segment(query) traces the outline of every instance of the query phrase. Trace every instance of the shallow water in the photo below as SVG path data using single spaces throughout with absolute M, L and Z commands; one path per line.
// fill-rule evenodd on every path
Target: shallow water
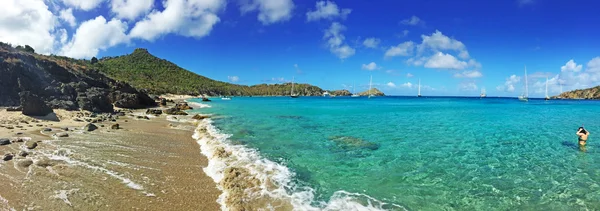
M 384 202 L 396 204 L 411 210 L 473 209 L 480 210 L 503 210 L 526 209 L 547 210 L 600 209 L 600 163 L 600 144 L 595 143 L 594 131 L 600 131 L 600 101 L 554 101 L 532 100 L 526 102 L 505 98 L 414 98 L 408 97 L 338 98 L 305 97 L 297 98 L 255 98 L 234 98 L 229 101 L 212 100 L 210 108 L 203 108 L 199 112 L 215 114 L 214 123 L 223 133 L 231 134 L 230 142 L 258 150 L 261 156 L 284 165 L 295 173 L 294 182 L 300 186 L 307 186 L 315 190 L 316 198 L 312 203 L 316 205 L 328 201 L 337 190 L 364 194 Z M 576 129 L 583 124 L 591 133 L 586 153 L 580 152 L 577 144 Z

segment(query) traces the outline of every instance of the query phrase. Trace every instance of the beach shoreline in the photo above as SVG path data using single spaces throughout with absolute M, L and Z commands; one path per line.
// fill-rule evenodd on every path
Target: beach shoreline
M 200 153 L 200 148 L 192 136 L 196 128 L 191 116 L 147 115 L 144 110 L 127 110 L 119 116 L 93 115 L 87 112 L 55 110 L 57 120 L 48 120 L 28 117 L 16 112 L 8 112 L 0 107 L 0 138 L 8 138 L 12 143 L 0 146 L 1 155 L 12 154 L 12 158 L 5 161 L 0 161 L 0 187 L 0 210 L 21 210 L 26 209 L 41 210 L 128 210 L 133 209 L 156 210 L 220 210 L 221 206 L 216 201 L 221 194 L 213 180 L 202 171 L 208 164 L 207 158 Z M 90 120 L 98 128 L 90 132 L 83 129 L 90 118 L 105 118 L 106 120 Z M 36 146 L 30 149 L 26 146 L 35 142 Z M 28 155 L 22 156 L 25 151 Z

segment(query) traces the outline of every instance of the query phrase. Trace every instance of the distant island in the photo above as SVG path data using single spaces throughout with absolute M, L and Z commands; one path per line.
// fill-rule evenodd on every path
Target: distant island
M 596 86 L 591 88 L 574 90 L 572 91 L 564 92 L 551 98 L 555 99 L 600 99 L 600 86 Z

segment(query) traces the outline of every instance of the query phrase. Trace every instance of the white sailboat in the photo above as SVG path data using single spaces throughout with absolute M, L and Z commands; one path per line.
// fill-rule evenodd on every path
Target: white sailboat
M 292 82 L 291 94 L 290 97 L 293 98 L 297 98 L 300 97 L 296 94 L 294 94 L 294 78 L 296 77 L 293 77 Z
M 528 83 L 527 76 L 526 65 L 525 67 L 525 93 L 517 98 L 520 100 L 523 101 L 528 101 Z
M 417 97 L 421 97 L 421 87 L 420 80 L 419 78 L 418 85 L 418 93 Z
M 480 97 L 483 98 L 487 97 L 486 96 L 486 92 L 485 88 L 482 88 L 481 91 Z
M 369 98 L 374 97 L 375 97 L 372 93 L 371 95 L 372 83 L 372 76 L 371 74 L 370 80 L 368 93 L 369 95 L 368 96 Z
M 550 99 L 548 95 L 548 78 L 546 78 L 546 85 L 545 89 L 546 87 L 545 92 L 545 100 L 549 100 Z
M 352 93 L 351 97 L 360 97 L 360 95 L 358 95 L 355 91 L 355 82 L 353 85 L 353 95 Z

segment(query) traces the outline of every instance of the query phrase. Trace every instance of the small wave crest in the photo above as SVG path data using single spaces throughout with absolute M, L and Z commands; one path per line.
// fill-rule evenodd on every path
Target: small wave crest
M 258 210 L 262 209 L 273 210 L 308 210 L 312 211 L 323 210 L 329 211 L 338 210 L 363 210 L 368 211 L 392 209 L 397 210 L 406 210 L 402 206 L 386 203 L 364 194 L 354 193 L 343 191 L 338 191 L 333 194 L 328 202 L 315 200 L 315 192 L 312 188 L 298 185 L 293 182 L 294 173 L 285 166 L 262 157 L 256 150 L 240 145 L 231 144 L 228 139 L 231 135 L 222 133 L 212 124 L 212 120 L 206 119 L 200 122 L 193 136 L 197 140 L 202 152 L 209 160 L 208 166 L 204 168 L 205 173 L 215 181 L 223 192 L 217 200 L 221 205 L 222 210 L 238 210 L 242 209 L 249 210 Z
M 186 101 L 190 107 L 195 108 L 208 108 L 212 107 L 210 105 L 201 103 L 193 102 Z

